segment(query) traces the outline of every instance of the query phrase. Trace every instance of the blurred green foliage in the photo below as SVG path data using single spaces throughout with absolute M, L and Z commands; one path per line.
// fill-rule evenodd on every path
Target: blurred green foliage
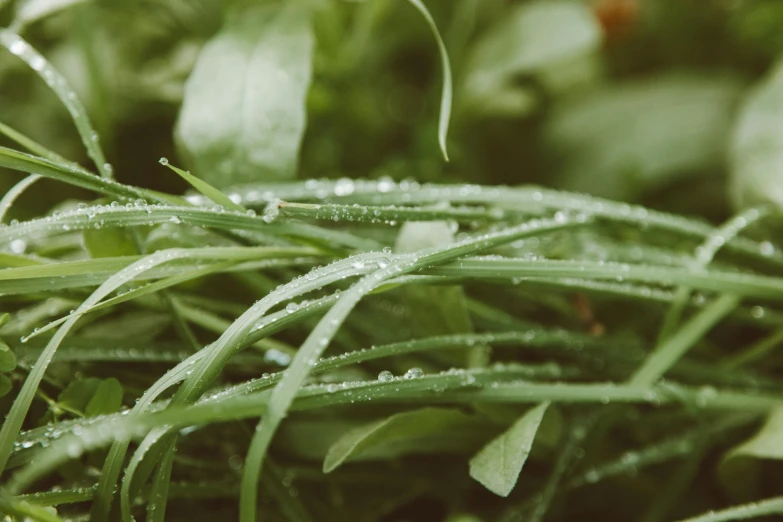
M 778 29 L 783 21 L 783 8 L 774 0 L 618 0 L 582 1 L 434 0 L 427 3 L 446 41 L 455 77 L 454 111 L 449 144 L 453 161 L 445 165 L 434 146 L 440 78 L 436 46 L 416 11 L 391 0 L 359 1 L 317 0 L 304 2 L 313 12 L 315 35 L 312 82 L 307 99 L 305 132 L 297 177 L 380 177 L 510 184 L 535 183 L 590 192 L 719 220 L 732 212 L 724 188 L 731 163 L 729 142 L 736 126 L 738 103 L 773 64 L 783 42 Z M 88 109 L 119 180 L 173 192 L 185 188 L 181 181 L 160 171 L 154 163 L 163 155 L 212 181 L 226 176 L 196 158 L 179 159 L 172 135 L 177 118 L 197 113 L 188 107 L 212 107 L 215 125 L 232 126 L 230 110 L 218 108 L 237 99 L 242 78 L 223 73 L 214 76 L 218 82 L 187 98 L 180 115 L 186 81 L 197 61 L 209 59 L 202 47 L 219 32 L 227 9 L 244 10 L 243 2 L 118 0 L 70 1 L 19 0 L 8 4 L 2 12 L 68 79 Z M 44 84 L 9 52 L 0 54 L 0 120 L 68 158 L 85 159 L 66 113 Z M 42 210 L 53 203 L 49 183 L 25 197 L 36 200 L 31 209 Z M 254 169 L 261 181 L 277 175 L 261 167 Z M 185 133 L 199 131 L 181 130 L 183 152 L 193 147 Z M 8 187 L 17 177 L 3 172 L 0 187 Z M 705 195 L 683 199 L 683 193 Z

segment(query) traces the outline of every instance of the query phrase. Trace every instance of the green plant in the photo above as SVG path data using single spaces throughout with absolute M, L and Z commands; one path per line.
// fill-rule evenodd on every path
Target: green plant
M 699 56 L 686 66 L 733 70 L 735 76 L 671 73 L 665 47 L 635 53 L 634 67 L 649 67 L 659 78 L 633 79 L 628 57 L 611 46 L 604 8 L 573 0 L 514 2 L 493 1 L 423 2 L 307 0 L 220 3 L 19 0 L 0 13 L 13 13 L 0 41 L 9 52 L 0 63 L 0 85 L 29 108 L 2 107 L 0 166 L 7 189 L 0 203 L 0 373 L 0 473 L 0 510 L 12 520 L 134 520 L 146 513 L 147 520 L 515 520 L 640 519 L 648 522 L 693 516 L 704 522 L 781 514 L 780 491 L 766 478 L 779 470 L 783 392 L 779 379 L 783 255 L 776 245 L 779 118 L 776 72 L 747 94 L 744 80 L 759 74 L 730 54 L 717 66 Z M 691 31 L 713 31 L 766 66 L 775 37 L 749 34 L 760 7 L 706 8 L 719 21 L 693 20 L 682 33 L 666 24 L 682 14 L 673 0 L 660 3 L 647 22 L 672 32 L 661 37 L 692 42 Z M 731 167 L 729 191 L 741 211 L 734 215 L 699 174 Z M 519 185 L 516 145 L 543 175 Z M 92 159 L 96 173 L 67 158 Z M 426 81 L 412 57 L 426 57 Z M 511 146 L 495 161 L 495 142 Z M 678 191 L 688 193 L 692 203 L 683 210 Z M 729 109 L 745 98 L 736 122 Z M 652 39 L 643 26 L 631 38 Z M 73 122 L 78 139 L 59 127 Z M 71 119 L 64 121 L 52 93 Z

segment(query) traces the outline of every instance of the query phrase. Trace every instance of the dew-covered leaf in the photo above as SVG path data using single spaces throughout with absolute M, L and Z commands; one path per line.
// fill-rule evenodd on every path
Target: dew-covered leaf
M 470 447 L 475 444 L 477 434 L 482 432 L 480 423 L 477 419 L 457 410 L 438 408 L 425 408 L 397 414 L 352 430 L 339 439 L 329 450 L 323 464 L 323 471 L 329 473 L 345 462 L 362 458 L 386 459 L 414 453 L 438 453 L 462 450 Z
M 550 403 L 544 402 L 527 412 L 507 430 L 484 447 L 470 460 L 470 475 L 492 492 L 503 497 L 508 496 L 516 484 L 520 473 L 527 459 L 543 417 Z
M 11 371 L 15 368 L 17 363 L 15 355 L 5 343 L 0 342 L 0 372 L 7 372 Z
M 123 388 L 120 382 L 115 378 L 109 378 L 100 382 L 84 411 L 87 416 L 95 416 L 117 412 L 122 404 L 123 392 Z
M 732 111 L 740 93 L 740 85 L 730 78 L 673 75 L 618 85 L 562 105 L 554 113 L 547 126 L 545 134 L 552 155 L 559 163 L 560 177 L 563 188 L 615 199 L 631 199 L 651 189 L 660 187 L 683 175 L 719 169 L 723 163 L 732 120 Z
M 521 114 L 536 105 L 535 95 L 530 91 L 514 86 L 514 79 L 525 76 L 538 76 L 540 80 L 554 88 L 577 81 L 586 74 L 594 74 L 586 57 L 597 50 L 602 38 L 599 24 L 585 3 L 570 0 L 538 1 L 516 4 L 494 25 L 489 27 L 476 44 L 467 61 L 462 102 L 480 111 L 504 114 Z
M 740 208 L 768 202 L 783 206 L 783 125 L 783 62 L 780 62 L 764 80 L 750 92 L 743 104 L 732 138 L 730 153 L 731 164 L 729 194 L 733 202 Z
M 275 179 L 290 179 L 296 175 L 299 148 L 306 122 L 305 99 L 310 82 L 313 40 L 309 11 L 299 3 L 286 2 L 241 8 L 230 13 L 223 28 L 202 50 L 193 71 L 186 84 L 184 97 L 176 132 L 181 151 L 188 157 L 196 175 L 218 188 L 244 182 Z

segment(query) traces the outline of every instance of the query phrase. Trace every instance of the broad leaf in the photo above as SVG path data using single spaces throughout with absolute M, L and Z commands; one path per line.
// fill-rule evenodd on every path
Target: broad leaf
M 58 402 L 62 405 L 78 411 L 83 412 L 93 397 L 101 382 L 99 378 L 90 377 L 71 381 L 69 384 L 58 396 Z
M 313 39 L 308 9 L 295 1 L 276 4 L 247 7 L 230 13 L 223 29 L 205 45 L 186 84 L 184 98 L 177 127 L 177 136 L 181 150 L 189 159 L 196 174 L 218 188 L 237 183 L 274 179 L 289 179 L 295 176 L 300 144 L 305 127 L 305 100 L 311 77 Z
M 460 333 L 470 333 L 474 331 L 473 325 L 469 315 L 465 295 L 461 286 L 429 285 L 408 286 L 402 290 L 406 303 L 410 310 L 410 326 L 414 337 L 422 337 Z M 415 252 L 426 248 L 446 245 L 453 242 L 455 226 L 443 221 L 436 222 L 408 222 L 403 225 L 396 240 L 395 252 Z M 481 345 L 475 347 L 468 355 L 468 364 L 472 366 L 480 366 L 486 363 L 488 347 Z M 453 354 L 445 354 L 446 357 L 453 357 Z
M 720 467 L 720 478 L 727 491 L 732 495 L 735 500 L 749 500 L 754 497 L 763 481 L 763 475 L 757 459 L 783 460 L 783 408 L 777 408 L 771 413 L 762 427 L 756 434 L 727 453 Z
M 7 395 L 11 390 L 13 386 L 11 381 L 6 375 L 0 374 L 0 397 Z
M 83 243 L 85 248 L 89 253 L 91 258 L 105 258 L 137 255 L 138 253 L 126 230 L 117 228 L 102 228 L 98 229 L 87 229 L 82 232 Z
M 783 124 L 783 62 L 780 62 L 764 81 L 751 92 L 743 104 L 732 139 L 731 150 L 730 197 L 738 207 L 752 206 L 759 203 L 772 202 L 779 206 L 783 204 Z
M 719 169 L 724 159 L 731 123 L 732 110 L 738 99 L 740 84 L 725 77 L 666 76 L 658 78 L 619 85 L 563 105 L 555 111 L 546 129 L 546 138 L 552 155 L 560 164 L 562 186 L 568 189 L 616 199 L 631 199 L 653 188 L 662 186 L 685 174 Z
M 456 410 L 437 408 L 425 408 L 397 414 L 352 430 L 335 442 L 328 452 L 323 464 L 323 470 L 328 473 L 347 461 L 363 458 L 392 458 L 407 454 L 418 453 L 438 453 L 462 450 L 471 447 L 483 432 L 482 423 L 475 418 Z
M 597 21 L 587 6 L 582 2 L 567 0 L 541 0 L 519 4 L 509 10 L 503 18 L 480 38 L 468 59 L 463 87 L 464 103 L 480 111 L 507 114 L 518 114 L 526 111 L 536 102 L 532 94 L 513 85 L 515 78 L 523 76 L 535 76 L 554 87 L 570 83 L 574 75 L 592 74 L 589 68 L 583 69 L 592 62 L 584 58 L 598 50 L 601 40 L 601 31 Z
M 11 371 L 15 369 L 17 363 L 15 355 L 5 343 L 0 342 L 0 372 L 7 372 Z
M 122 384 L 115 378 L 111 378 L 101 381 L 85 409 L 86 416 L 95 416 L 105 414 L 113 413 L 119 410 L 122 404 L 123 392 Z
M 494 493 L 504 497 L 508 496 L 516 484 L 520 473 L 526 461 L 540 425 L 549 403 L 545 402 L 530 410 L 518 420 L 505 432 L 481 449 L 470 461 L 470 476 Z

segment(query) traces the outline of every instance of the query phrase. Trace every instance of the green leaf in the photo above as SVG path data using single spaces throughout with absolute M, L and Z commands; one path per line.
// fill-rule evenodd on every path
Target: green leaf
M 773 203 L 779 206 L 783 204 L 783 128 L 781 121 L 783 117 L 783 61 L 780 61 L 764 81 L 753 89 L 744 102 L 732 138 L 730 153 L 731 165 L 729 190 L 732 201 L 739 207 L 752 206 L 759 203 Z
M 0 342 L 0 372 L 7 372 L 11 371 L 15 369 L 17 363 L 15 355 L 5 343 Z
M 335 442 L 329 450 L 323 464 L 324 473 L 329 473 L 346 462 L 360 458 L 390 458 L 413 453 L 430 453 L 459 450 L 476 443 L 471 436 L 479 425 L 476 419 L 457 410 L 437 408 L 424 408 L 397 414 L 352 430 Z
M 553 114 L 544 132 L 552 154 L 560 164 L 560 177 L 563 188 L 615 199 L 630 200 L 650 190 L 672 182 L 684 175 L 722 167 L 730 131 L 732 110 L 738 98 L 741 85 L 727 77 L 680 76 L 676 75 L 620 84 L 560 106 Z
M 554 71 L 543 78 L 552 78 L 556 67 L 557 74 L 562 76 L 567 69 L 572 74 L 589 62 L 584 57 L 598 50 L 601 40 L 601 30 L 589 7 L 582 2 L 568 0 L 540 1 L 521 3 L 508 10 L 497 24 L 489 28 L 476 44 L 467 61 L 465 79 L 463 86 L 463 103 L 483 111 L 517 114 L 530 108 L 536 101 L 529 92 L 512 86 L 516 77 L 527 75 L 540 75 L 548 70 Z
M 91 401 L 101 382 L 100 378 L 89 377 L 72 381 L 58 396 L 58 402 L 63 405 L 75 410 L 82 412 L 86 409 L 87 405 Z
M 217 204 L 221 205 L 227 209 L 244 212 L 245 208 L 235 203 L 227 196 L 219 190 L 188 172 L 171 165 L 167 158 L 161 158 L 158 162 L 176 173 L 203 195 L 207 197 Z
M 17 4 L 14 22 L 14 27 L 24 27 L 58 12 L 78 4 L 85 2 L 87 0 L 26 0 Z
M 474 329 L 468 310 L 466 298 L 462 286 L 426 285 L 412 285 L 402 290 L 406 303 L 410 310 L 410 326 L 414 337 L 422 337 L 461 333 L 472 333 Z M 456 226 L 444 221 L 435 222 L 408 222 L 403 225 L 396 240 L 395 252 L 414 252 L 428 248 L 447 245 L 453 243 Z M 468 352 L 468 366 L 480 366 L 486 363 L 489 349 L 486 345 L 478 345 Z
M 101 228 L 99 229 L 87 229 L 83 230 L 82 235 L 83 243 L 85 248 L 89 253 L 91 258 L 106 258 L 128 256 L 134 256 L 138 254 L 134 244 L 125 230 L 114 228 Z
M 719 469 L 721 481 L 734 500 L 750 500 L 755 498 L 764 480 L 761 468 L 758 459 L 783 460 L 783 408 L 779 407 L 771 411 L 765 423 L 757 433 L 744 442 L 736 446 L 726 454 Z
M 11 391 L 12 387 L 12 383 L 10 379 L 6 375 L 0 374 L 0 397 L 7 395 Z
M 309 11 L 299 3 L 276 4 L 247 7 L 231 12 L 223 29 L 205 45 L 185 86 L 185 92 L 176 132 L 181 150 L 188 157 L 197 175 L 217 187 L 246 182 L 273 179 L 290 179 L 296 175 L 299 149 L 306 122 L 305 99 L 310 82 L 313 40 Z
M 10 319 L 10 314 L 6 312 L 1 314 L 0 315 L 0 327 L 3 327 Z
M 84 411 L 87 416 L 95 416 L 105 414 L 113 413 L 119 410 L 122 404 L 123 390 L 121 383 L 115 378 L 109 378 L 100 382 Z
M 408 0 L 422 15 L 429 26 L 436 40 L 441 61 L 443 74 L 443 81 L 440 105 L 438 136 L 439 145 L 442 153 L 445 160 L 448 161 L 447 145 L 446 141 L 450 122 L 452 101 L 453 93 L 451 69 L 447 50 L 436 25 L 431 15 L 426 7 L 421 0 Z
M 518 420 L 505 432 L 481 449 L 470 461 L 470 476 L 494 493 L 504 497 L 508 496 L 515 486 L 521 471 L 526 461 L 544 415 L 550 403 L 545 401 L 529 411 Z

